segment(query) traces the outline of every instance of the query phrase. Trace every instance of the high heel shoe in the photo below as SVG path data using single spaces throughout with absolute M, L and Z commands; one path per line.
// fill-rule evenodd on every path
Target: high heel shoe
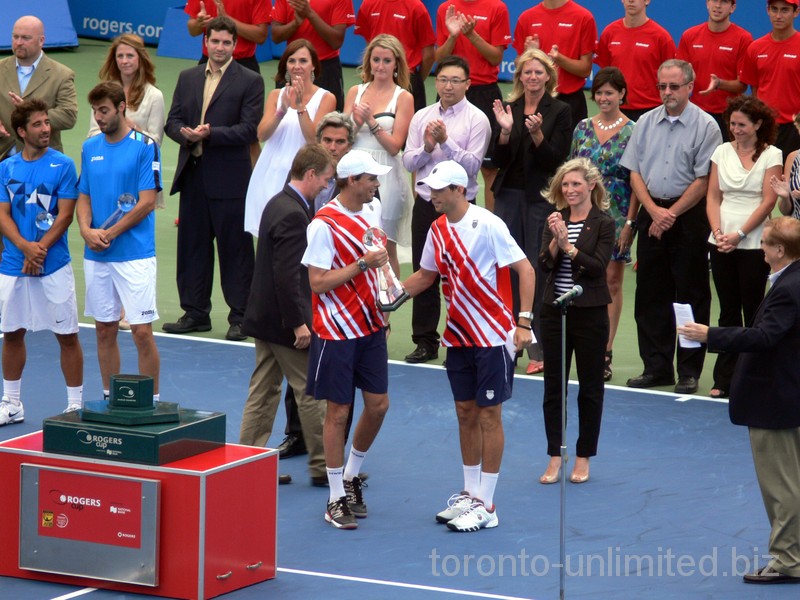
M 542 373 L 544 370 L 544 365 L 543 361 L 530 360 L 526 368 L 526 375 L 532 375 Z
M 603 381 L 606 382 L 610 381 L 613 375 L 613 366 L 612 368 L 613 352 L 610 350 L 606 350 L 604 358 L 604 362 Z
M 557 483 L 560 479 L 560 468 L 554 475 L 550 475 L 544 474 L 539 478 L 539 482 L 546 485 L 551 484 Z
M 574 469 L 570 477 L 570 482 L 577 484 L 584 483 L 588 481 L 590 477 L 588 460 L 587 459 L 586 470 L 585 474 L 581 475 L 577 475 Z M 576 461 L 575 468 L 579 467 L 578 466 L 577 462 L 581 460 L 580 456 Z
M 539 479 L 540 484 L 548 485 L 553 484 L 559 481 L 560 477 L 561 465 L 559 459 L 559 464 L 554 474 L 548 475 L 548 471 L 550 470 L 550 464 L 545 472 Z

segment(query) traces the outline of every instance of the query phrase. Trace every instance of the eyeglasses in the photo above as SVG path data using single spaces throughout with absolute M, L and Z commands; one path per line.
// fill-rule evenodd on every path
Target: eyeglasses
M 441 85 L 445 87 L 449 85 L 456 86 L 463 84 L 468 80 L 466 79 L 456 78 L 436 77 L 436 82 Z
M 656 85 L 657 89 L 662 92 L 668 90 L 675 92 L 681 88 L 693 82 L 687 82 L 682 84 L 670 83 L 668 84 L 664 83 L 660 83 Z

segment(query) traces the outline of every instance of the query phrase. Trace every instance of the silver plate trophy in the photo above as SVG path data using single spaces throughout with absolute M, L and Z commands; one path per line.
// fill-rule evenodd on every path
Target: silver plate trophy
M 409 297 L 393 270 L 389 262 L 377 270 L 379 288 L 377 298 L 377 304 L 379 309 L 384 312 L 396 311 Z M 362 240 L 368 250 L 378 250 L 386 247 L 387 235 L 383 230 L 377 227 L 372 227 L 365 230 Z
M 123 193 L 118 197 L 117 204 L 117 208 L 103 223 L 98 229 L 108 229 L 118 222 L 123 216 L 132 210 L 139 200 L 136 197 L 129 193 Z

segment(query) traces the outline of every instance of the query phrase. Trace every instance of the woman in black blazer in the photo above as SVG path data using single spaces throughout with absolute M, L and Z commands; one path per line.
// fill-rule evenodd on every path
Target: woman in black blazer
M 542 50 L 532 49 L 526 51 L 517 58 L 512 91 L 505 106 L 497 99 L 493 108 L 499 129 L 495 143 L 493 161 L 500 169 L 492 187 L 495 194 L 495 214 L 505 222 L 515 240 L 524 251 L 537 272 L 537 283 L 533 306 L 519 306 L 519 297 L 514 274 L 512 280 L 515 313 L 533 311 L 532 325 L 535 336 L 539 336 L 539 316 L 543 289 L 539 282 L 542 278 L 536 263 L 546 219 L 554 208 L 542 196 L 541 190 L 546 186 L 549 179 L 568 156 L 572 137 L 572 120 L 569 106 L 556 98 L 557 72 L 549 57 Z M 543 369 L 541 350 L 537 344 L 528 350 L 530 361 L 526 370 L 528 374 L 540 373 Z
M 568 377 L 572 355 L 574 351 L 579 382 L 578 404 L 579 426 L 575 464 L 570 480 L 575 483 L 583 483 L 589 479 L 589 458 L 596 454 L 602 411 L 604 391 L 603 373 L 605 348 L 609 327 L 607 306 L 611 300 L 605 273 L 615 240 L 615 223 L 604 211 L 608 203 L 599 170 L 587 158 L 577 158 L 569 161 L 559 168 L 544 195 L 557 209 L 547 219 L 538 261 L 542 273 L 546 275 L 541 320 L 541 340 L 545 360 L 543 410 L 550 462 L 539 483 L 548 484 L 558 482 L 561 465 L 561 391 L 562 379 L 561 356 L 561 309 L 552 305 L 557 296 L 580 284 L 584 291 L 567 310 L 565 339 L 567 355 L 566 373 L 562 377 Z

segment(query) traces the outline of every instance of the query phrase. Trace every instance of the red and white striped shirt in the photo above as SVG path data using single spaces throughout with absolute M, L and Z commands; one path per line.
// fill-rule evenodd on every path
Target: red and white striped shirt
M 458 223 L 450 223 L 443 214 L 436 220 L 429 231 L 420 264 L 423 269 L 438 272 L 442 278 L 442 288 L 447 305 L 447 320 L 442 342 L 444 346 L 475 347 L 493 347 L 505 345 L 515 326 L 511 308 L 512 304 L 509 265 L 527 257 L 512 237 L 503 221 L 482 207 L 470 205 L 464 217 Z
M 362 239 L 366 229 L 380 226 L 380 202 L 376 200 L 364 205 L 360 211 L 352 212 L 343 207 L 337 197 L 321 208 L 308 227 L 307 234 L 308 245 L 301 262 L 305 265 L 330 270 L 343 268 L 355 262 L 367 252 Z M 385 315 L 378 309 L 376 300 L 378 290 L 377 271 L 370 269 L 338 287 L 323 294 L 313 294 L 312 301 L 313 320 L 312 327 L 315 334 L 322 339 L 341 340 L 366 337 L 386 326 Z

